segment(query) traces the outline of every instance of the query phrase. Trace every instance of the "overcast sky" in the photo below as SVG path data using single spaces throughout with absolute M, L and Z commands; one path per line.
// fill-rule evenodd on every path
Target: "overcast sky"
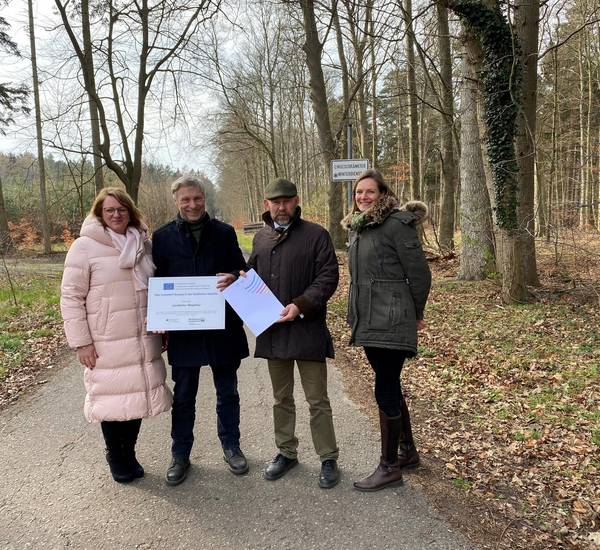
M 149 116 L 146 121 L 147 134 L 145 138 L 145 161 L 167 164 L 175 168 L 201 170 L 214 179 L 216 175 L 211 160 L 211 151 L 207 144 L 210 138 L 209 130 L 206 125 L 196 128 L 176 127 L 166 132 L 159 129 L 158 124 Z M 0 55 L 0 82 L 31 84 L 31 65 L 29 59 L 29 36 L 27 30 L 27 2 L 13 0 L 7 7 L 0 8 L 0 13 L 11 25 L 10 36 L 18 45 L 24 58 L 20 60 L 4 54 Z M 58 27 L 59 18 L 53 8 L 54 4 L 53 0 L 36 0 L 34 4 L 36 40 L 36 47 L 40 72 L 42 112 L 52 109 L 56 100 L 56 87 L 48 83 L 44 84 L 43 69 L 53 62 L 44 56 L 44 51 L 49 51 L 52 47 L 52 41 L 56 35 L 52 30 Z M 16 125 L 8 130 L 6 136 L 0 136 L 0 151 L 16 153 L 32 152 L 36 151 L 35 142 L 34 113 L 27 117 L 19 118 Z M 216 105 L 212 97 L 198 93 L 194 98 L 194 110 L 200 113 L 214 109 Z M 47 148 L 44 154 L 53 154 L 52 149 Z M 33 108 L 33 96 L 29 104 Z

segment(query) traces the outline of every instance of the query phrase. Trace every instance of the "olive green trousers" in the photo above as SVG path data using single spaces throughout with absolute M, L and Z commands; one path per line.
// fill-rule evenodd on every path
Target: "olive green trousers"
M 325 362 L 319 362 L 296 360 L 305 397 L 309 406 L 310 418 L 310 427 L 314 448 L 321 460 L 338 459 L 338 450 L 333 423 L 333 416 L 327 392 L 327 367 Z M 296 410 L 293 392 L 294 388 L 294 360 L 268 360 L 268 368 L 272 384 L 274 401 L 273 410 L 275 441 L 280 453 L 289 458 L 293 459 L 297 457 L 298 440 L 295 434 L 296 416 Z

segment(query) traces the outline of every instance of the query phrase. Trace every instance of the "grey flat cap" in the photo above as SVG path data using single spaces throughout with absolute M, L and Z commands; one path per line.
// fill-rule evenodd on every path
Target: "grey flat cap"
M 278 178 L 266 188 L 265 193 L 265 198 L 270 200 L 282 197 L 288 198 L 297 196 L 297 189 L 295 184 L 290 181 L 283 178 Z

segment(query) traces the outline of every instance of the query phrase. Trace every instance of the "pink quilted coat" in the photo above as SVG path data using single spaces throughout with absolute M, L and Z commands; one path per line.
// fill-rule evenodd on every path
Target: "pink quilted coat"
M 172 393 L 165 384 L 166 368 L 161 355 L 161 336 L 146 333 L 147 290 L 135 290 L 133 269 L 123 269 L 118 266 L 120 252 L 114 245 L 110 236 L 96 217 L 90 215 L 83 223 L 80 236 L 72 245 L 67 254 L 61 288 L 61 309 L 67 341 L 71 349 L 94 343 L 98 356 L 95 368 L 84 371 L 84 382 L 87 393 L 84 408 L 85 417 L 89 422 L 120 421 L 154 416 L 169 409 L 172 401 Z M 150 241 L 143 243 L 145 254 L 151 254 Z

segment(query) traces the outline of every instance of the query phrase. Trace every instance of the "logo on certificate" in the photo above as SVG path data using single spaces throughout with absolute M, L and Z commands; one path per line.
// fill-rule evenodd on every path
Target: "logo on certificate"
M 170 283 L 163 283 L 163 290 L 174 290 L 174 283 L 172 282 L 168 282 Z

